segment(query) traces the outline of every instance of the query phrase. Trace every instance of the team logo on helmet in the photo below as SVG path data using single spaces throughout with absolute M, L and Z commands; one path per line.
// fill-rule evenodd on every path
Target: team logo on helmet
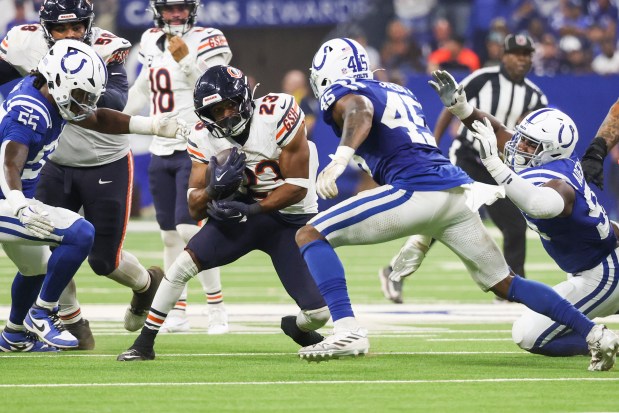
M 231 77 L 239 79 L 243 77 L 243 73 L 240 70 L 233 67 L 228 67 L 227 70 L 228 73 Z
M 65 55 L 61 58 L 61 68 L 65 73 L 73 75 L 81 71 L 85 64 L 87 64 L 87 59 L 88 55 L 82 51 L 75 48 L 70 47 Z M 81 54 L 83 56 L 77 56 Z

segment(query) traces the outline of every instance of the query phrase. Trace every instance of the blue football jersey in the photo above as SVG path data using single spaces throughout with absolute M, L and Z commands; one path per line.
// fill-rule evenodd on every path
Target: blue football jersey
M 356 151 L 355 161 L 380 185 L 389 184 L 401 189 L 425 191 L 444 190 L 472 182 L 471 178 L 462 170 L 450 162 L 437 147 L 435 139 L 428 127 L 421 105 L 412 92 L 407 88 L 391 83 L 365 79 L 344 79 L 334 82 L 321 96 L 321 109 L 325 122 L 332 127 L 337 136 L 341 136 L 341 132 L 332 117 L 333 104 L 344 96 L 350 94 L 362 95 L 370 100 L 374 108 L 372 126 L 367 138 Z
M 33 85 L 35 77 L 29 76 L 21 81 L 9 94 L 3 103 L 0 112 L 0 142 L 9 140 L 25 144 L 29 149 L 26 163 L 22 172 L 22 189 L 25 196 L 30 198 L 34 196 L 35 188 L 39 178 L 39 174 L 49 155 L 57 146 L 59 136 L 66 122 L 60 115 L 58 109 L 51 104 Z
M 567 217 L 557 217 L 549 219 L 535 219 L 524 214 L 530 228 L 538 232 L 543 245 L 547 252 L 564 272 L 575 273 L 593 268 L 609 255 L 617 247 L 617 240 L 606 212 L 599 203 L 594 193 L 586 183 L 580 162 L 576 159 L 560 159 L 540 166 L 526 169 L 519 173 L 521 177 L 538 186 L 542 185 L 552 179 L 560 179 L 565 181 L 575 189 L 575 201 L 571 215 Z

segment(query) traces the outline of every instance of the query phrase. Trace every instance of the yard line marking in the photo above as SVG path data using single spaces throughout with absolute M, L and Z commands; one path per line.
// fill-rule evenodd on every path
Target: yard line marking
M 242 386 L 253 385 L 308 385 L 315 384 L 319 385 L 348 384 L 431 384 L 440 383 L 444 384 L 493 383 L 526 382 L 550 382 L 591 381 L 600 382 L 619 381 L 619 378 L 603 378 L 581 377 L 575 377 L 573 378 L 503 378 L 481 379 L 453 379 L 431 380 L 330 380 L 320 381 L 316 380 L 306 381 L 271 381 L 259 382 L 255 381 L 251 382 L 187 382 L 175 383 L 171 382 L 115 383 L 83 383 L 31 384 L 0 384 L 0 388 L 53 388 L 76 387 L 117 387 L 121 386 L 125 387 L 176 386 L 224 386 L 237 385 Z
M 486 354 L 497 355 L 513 354 L 514 355 L 530 355 L 530 353 L 523 351 L 463 351 L 441 352 L 432 351 L 422 352 L 370 352 L 369 355 L 482 355 Z M 277 353 L 253 353 L 203 353 L 169 354 L 165 353 L 156 355 L 158 358 L 165 357 L 244 357 L 267 356 L 287 356 L 291 355 L 298 356 L 296 352 L 291 353 L 287 352 Z M 118 354 L 79 354 L 68 351 L 62 351 L 55 353 L 40 353 L 36 354 L 20 353 L 12 353 L 0 354 L 0 358 L 8 358 L 13 357 L 17 358 L 72 357 L 116 357 Z

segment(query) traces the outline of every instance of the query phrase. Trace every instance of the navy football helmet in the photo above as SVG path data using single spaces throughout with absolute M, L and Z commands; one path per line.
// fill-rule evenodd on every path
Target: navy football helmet
M 94 9 L 91 0 L 45 0 L 40 10 L 40 23 L 43 29 L 44 36 L 50 48 L 55 42 L 51 34 L 51 29 L 54 24 L 60 24 L 76 22 L 83 22 L 85 26 L 85 34 L 83 39 L 78 39 L 90 45 L 92 25 L 94 18 Z
M 196 114 L 215 138 L 235 137 L 241 134 L 245 129 L 253 114 L 254 105 L 247 77 L 240 70 L 230 66 L 217 65 L 210 68 L 198 79 L 194 91 L 194 105 Z M 213 107 L 224 100 L 232 103 L 238 108 L 233 115 L 217 120 L 212 111 Z
M 195 0 L 150 0 L 150 8 L 154 15 L 154 19 L 157 26 L 163 30 L 166 34 L 181 36 L 190 30 L 194 26 L 198 8 L 198 2 Z M 188 7 L 189 15 L 187 19 L 181 24 L 171 24 L 163 19 L 162 13 L 165 6 L 171 6 L 174 5 L 184 5 Z

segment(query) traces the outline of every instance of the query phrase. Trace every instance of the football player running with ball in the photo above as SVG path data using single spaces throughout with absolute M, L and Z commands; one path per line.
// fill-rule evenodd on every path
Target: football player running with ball
M 157 333 L 189 280 L 200 271 L 233 262 L 251 251 L 260 250 L 269 255 L 282 284 L 301 310 L 297 315 L 282 317 L 282 330 L 302 347 L 321 342 L 322 336 L 315 331 L 329 320 L 329 312 L 294 242 L 295 232 L 317 213 L 317 198 L 314 185 L 318 163 L 316 147 L 307 140 L 303 113 L 291 95 L 274 93 L 253 100 L 246 76 L 238 69 L 228 66 L 215 66 L 207 70 L 199 79 L 194 92 L 194 105 L 201 122 L 197 123 L 188 140 L 188 150 L 193 162 L 187 195 L 190 210 L 194 219 L 199 220 L 211 216 L 168 270 L 157 292 L 151 309 L 140 335 L 129 349 L 118 356 L 119 361 L 151 360 L 155 358 L 154 343 Z M 214 155 L 232 148 L 227 162 L 218 162 Z M 231 199 L 220 199 L 238 187 L 245 172 L 246 182 Z
M 194 26 L 199 3 L 195 0 L 151 0 L 150 4 L 157 27 L 146 31 L 141 38 L 139 59 L 143 66 L 135 84 L 130 88 L 128 102 L 124 113 L 137 114 L 148 106 L 152 115 L 170 112 L 178 112 L 179 117 L 192 125 L 198 120 L 193 112 L 192 95 L 196 81 L 206 69 L 215 65 L 226 64 L 231 60 L 232 53 L 222 32 L 216 29 Z M 181 138 L 174 140 L 155 138 L 149 148 L 152 155 L 149 166 L 149 185 L 164 246 L 164 267 L 166 271 L 185 247 L 190 238 L 200 229 L 188 210 L 186 193 L 191 166 L 191 161 L 187 153 L 187 142 Z M 206 296 L 209 310 L 209 334 L 222 334 L 228 332 L 228 323 L 223 300 L 219 269 L 213 268 L 201 272 L 198 276 Z M 186 314 L 187 290 L 185 289 L 162 331 L 173 332 L 190 330 Z M 142 318 L 132 331 L 139 329 L 144 324 Z

